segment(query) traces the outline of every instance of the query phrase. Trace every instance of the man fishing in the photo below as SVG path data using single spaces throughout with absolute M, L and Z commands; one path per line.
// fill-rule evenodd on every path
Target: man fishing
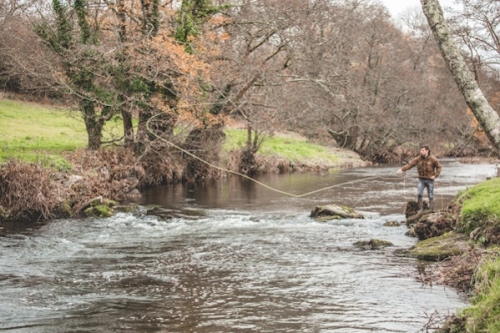
M 401 174 L 406 171 L 417 165 L 418 173 L 418 210 L 421 211 L 423 207 L 423 202 L 422 200 L 424 188 L 427 188 L 427 192 L 429 200 L 429 209 L 434 212 L 434 181 L 439 175 L 441 171 L 441 165 L 435 156 L 430 155 L 430 148 L 426 145 L 422 145 L 420 151 L 420 155 L 412 160 L 407 164 L 397 171 L 397 174 Z

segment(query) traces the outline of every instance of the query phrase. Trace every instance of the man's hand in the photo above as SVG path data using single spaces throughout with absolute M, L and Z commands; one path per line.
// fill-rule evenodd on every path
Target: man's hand
M 397 174 L 402 174 L 405 172 L 401 169 L 400 168 L 397 172 Z
M 435 180 L 436 177 L 435 176 L 431 176 L 430 178 L 431 180 Z

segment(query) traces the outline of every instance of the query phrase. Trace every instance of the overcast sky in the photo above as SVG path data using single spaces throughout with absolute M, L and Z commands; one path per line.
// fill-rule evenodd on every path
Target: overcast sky
M 411 7 L 421 7 L 420 0 L 380 0 L 389 10 L 391 14 L 394 18 L 398 18 L 399 14 L 403 12 L 406 8 Z M 454 6 L 454 0 L 439 0 L 442 7 L 450 6 Z

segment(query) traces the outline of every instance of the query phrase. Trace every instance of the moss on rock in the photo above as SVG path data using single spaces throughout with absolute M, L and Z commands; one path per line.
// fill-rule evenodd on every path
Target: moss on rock
M 106 217 L 110 217 L 112 216 L 114 212 L 112 208 L 106 205 L 98 205 L 87 208 L 84 212 L 87 217 L 98 217 L 102 218 Z
M 427 239 L 418 243 L 407 252 L 406 255 L 424 260 L 435 261 L 439 261 L 454 255 L 459 255 L 467 251 L 469 247 L 466 236 L 462 234 L 454 232 L 450 232 L 440 236 Z

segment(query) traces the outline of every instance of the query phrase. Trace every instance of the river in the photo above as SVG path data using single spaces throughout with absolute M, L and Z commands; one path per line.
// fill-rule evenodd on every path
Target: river
M 402 221 L 404 201 L 414 199 L 416 187 L 415 170 L 408 171 L 407 178 L 395 177 L 396 165 L 333 171 L 322 174 L 311 173 L 263 176 L 258 180 L 284 191 L 299 194 L 335 184 L 346 184 L 302 199 L 290 198 L 236 177 L 201 185 L 191 184 L 150 189 L 144 192 L 140 205 L 155 205 L 203 215 L 195 219 L 188 216 L 163 220 L 145 213 L 145 207 L 134 213 L 119 213 L 110 218 L 58 220 L 0 238 L 0 331 L 13 332 L 337 332 L 419 332 L 427 321 L 427 315 L 436 310 L 442 314 L 451 313 L 466 305 L 466 301 L 452 289 L 441 286 L 424 285 L 415 279 L 422 265 L 418 260 L 400 257 L 394 254 L 394 250 L 413 246 L 417 240 L 404 236 L 407 227 L 382 227 L 384 221 Z M 453 160 L 444 160 L 442 176 L 436 181 L 436 207 L 445 206 L 458 191 L 498 174 L 495 166 L 486 164 L 465 165 Z M 365 220 L 347 220 L 324 223 L 316 222 L 308 216 L 317 204 L 337 203 L 354 207 L 366 215 Z M 353 242 L 375 238 L 391 241 L 395 246 L 379 250 L 362 251 L 354 247 Z M 380 178 L 352 183 L 347 182 L 376 176 Z

